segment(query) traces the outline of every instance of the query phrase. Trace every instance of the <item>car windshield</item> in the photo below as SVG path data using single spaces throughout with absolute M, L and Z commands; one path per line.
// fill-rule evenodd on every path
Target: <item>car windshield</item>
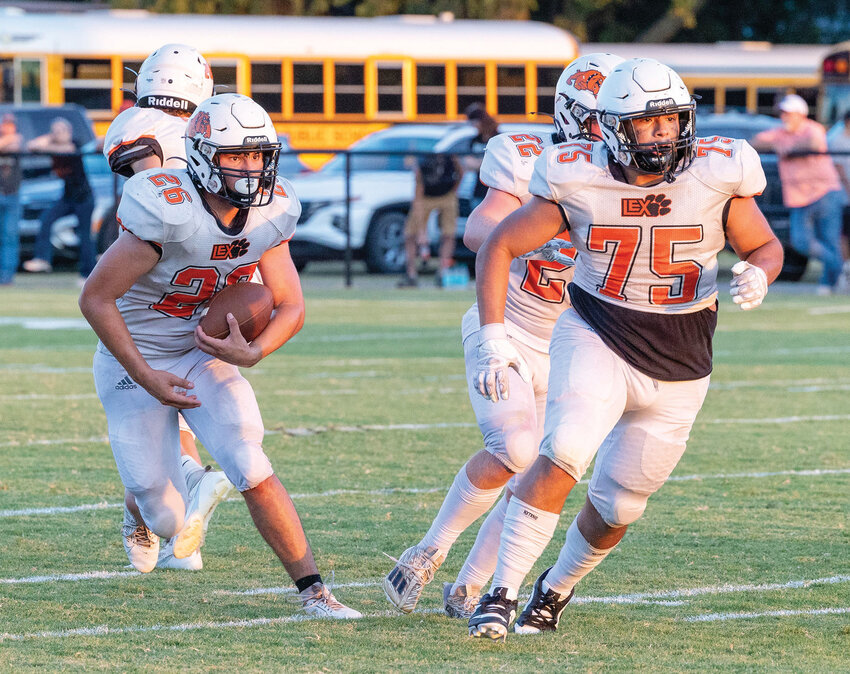
M 351 171 L 402 171 L 408 168 L 405 155 L 399 154 L 357 156 L 355 152 L 429 152 L 433 149 L 439 138 L 403 136 L 385 137 L 374 136 L 366 138 L 352 147 Z M 321 169 L 321 173 L 342 173 L 345 169 L 345 155 L 337 155 Z

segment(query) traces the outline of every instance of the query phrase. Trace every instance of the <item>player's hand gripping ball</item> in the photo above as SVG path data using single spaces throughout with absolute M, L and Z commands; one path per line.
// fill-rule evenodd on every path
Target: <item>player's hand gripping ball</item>
M 200 326 L 209 337 L 220 339 L 226 338 L 230 332 L 226 317 L 229 312 L 237 321 L 242 335 L 247 342 L 254 340 L 265 328 L 269 323 L 274 306 L 272 292 L 264 285 L 251 282 L 243 282 L 227 286 L 212 297 L 206 313 L 201 319 Z

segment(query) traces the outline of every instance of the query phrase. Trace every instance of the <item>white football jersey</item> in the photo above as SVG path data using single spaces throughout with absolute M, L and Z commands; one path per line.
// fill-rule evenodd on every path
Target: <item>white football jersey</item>
M 574 270 L 558 263 L 535 260 L 514 259 L 510 266 L 505 313 L 505 320 L 515 338 L 540 351 L 548 352 L 548 343 L 556 320 L 570 304 L 566 289 Z M 512 194 L 525 203 L 529 197 L 529 184 L 537 158 L 545 149 L 553 144 L 552 133 L 542 136 L 520 133 L 504 133 L 494 137 L 488 142 L 480 171 L 480 180 L 490 188 Z M 469 321 L 469 330 L 479 329 L 477 322 Z M 575 249 L 567 249 L 564 253 L 573 254 Z M 566 232 L 562 238 L 568 239 Z
M 761 193 L 767 183 L 758 155 L 746 141 L 715 137 L 697 139 L 694 162 L 671 183 L 663 182 L 650 187 L 639 187 L 616 180 L 609 170 L 608 150 L 603 142 L 566 143 L 548 148 L 537 162 L 530 185 L 530 193 L 561 204 L 569 223 L 571 240 L 578 252 L 574 284 L 601 300 L 635 310 L 658 313 L 692 313 L 712 305 L 716 300 L 717 253 L 725 247 L 724 210 L 732 196 L 751 197 Z
M 129 167 L 133 162 L 148 155 L 152 152 L 159 157 L 164 168 L 182 168 L 186 167 L 185 135 L 187 120 L 178 116 L 169 114 L 159 109 L 132 107 L 119 114 L 111 124 L 105 136 L 103 152 L 109 161 L 110 168 L 115 172 L 127 176 L 131 175 Z
M 185 353 L 195 347 L 193 331 L 213 294 L 227 285 L 251 279 L 262 255 L 268 250 L 291 239 L 302 208 L 289 182 L 278 177 L 272 202 L 265 207 L 249 208 L 243 228 L 231 233 L 225 232 L 206 208 L 186 169 L 149 169 L 127 180 L 118 212 L 118 219 L 122 228 L 161 251 L 161 258 L 152 270 L 141 277 L 116 303 L 138 348 L 145 358 Z

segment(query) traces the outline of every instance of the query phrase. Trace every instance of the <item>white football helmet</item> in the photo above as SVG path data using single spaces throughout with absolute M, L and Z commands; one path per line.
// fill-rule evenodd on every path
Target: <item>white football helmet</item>
M 138 106 L 180 111 L 190 113 L 195 109 L 200 102 L 213 95 L 213 81 L 211 69 L 204 57 L 193 47 L 180 44 L 166 44 L 151 53 L 142 64 L 136 80 L 135 90 Z
M 584 139 L 589 140 L 599 140 L 592 137 L 589 124 L 596 109 L 596 99 L 601 85 L 612 69 L 624 60 L 620 57 L 609 53 L 593 53 L 575 59 L 565 69 L 560 76 L 556 86 L 554 114 L 554 122 L 561 141 Z
M 615 160 L 624 166 L 633 168 L 644 173 L 661 175 L 671 183 L 677 174 L 687 169 L 692 161 L 695 150 L 695 101 L 677 73 L 667 66 L 653 59 L 637 58 L 623 62 L 612 70 L 600 88 L 597 98 L 597 115 L 603 139 Z M 631 120 L 673 114 L 679 115 L 679 136 L 670 142 L 658 143 L 639 143 Z
M 281 147 L 274 125 L 265 110 L 250 98 L 236 93 L 218 94 L 202 102 L 188 120 L 185 139 L 188 170 L 195 183 L 201 188 L 225 199 L 238 207 L 263 206 L 271 202 L 277 173 L 277 166 Z M 258 170 L 240 170 L 220 168 L 218 154 L 245 153 L 261 151 L 263 155 L 263 168 Z M 227 186 L 225 176 L 238 177 L 233 190 Z

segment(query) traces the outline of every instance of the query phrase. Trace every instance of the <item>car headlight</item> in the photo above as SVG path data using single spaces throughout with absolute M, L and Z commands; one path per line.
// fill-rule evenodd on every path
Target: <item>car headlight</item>
M 339 202 L 331 201 L 301 201 L 302 212 L 296 225 L 300 225 L 306 222 L 316 214 L 320 210 Z
M 298 221 L 297 225 L 303 224 L 313 217 L 320 210 L 333 206 L 345 207 L 345 199 L 336 199 L 334 200 L 310 201 L 301 201 L 302 211 Z M 350 202 L 358 201 L 361 197 L 358 196 L 350 198 Z

